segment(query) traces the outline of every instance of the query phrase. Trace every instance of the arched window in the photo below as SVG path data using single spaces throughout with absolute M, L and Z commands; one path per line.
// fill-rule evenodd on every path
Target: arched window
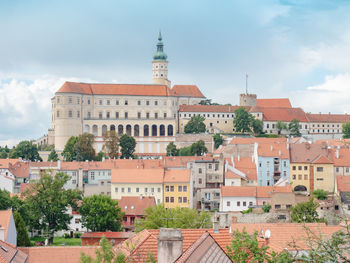
M 135 125 L 134 128 L 134 136 L 139 136 L 139 125 Z
M 92 132 L 94 136 L 98 136 L 98 126 L 97 125 L 93 125 L 92 130 Z
M 127 125 L 126 128 L 126 134 L 130 136 L 131 136 L 132 128 L 131 130 L 131 125 Z
M 102 136 L 104 136 L 104 135 L 107 131 L 107 125 L 103 125 L 102 128 Z
M 168 125 L 168 136 L 173 136 L 173 125 Z
M 144 125 L 144 131 L 143 135 L 145 136 L 149 136 L 149 126 L 148 125 Z
M 90 126 L 88 125 L 84 125 L 84 133 L 90 133 Z
M 123 125 L 118 125 L 118 135 L 122 135 L 123 133 Z
M 115 125 L 111 124 L 113 125 L 110 125 L 110 129 L 111 131 L 115 131 Z
M 307 191 L 307 188 L 305 186 L 301 185 L 297 185 L 294 189 L 294 191 L 297 191 L 295 192 L 300 191 Z
M 160 136 L 165 136 L 165 126 L 164 125 L 160 125 Z
M 152 125 L 152 136 L 157 136 L 157 125 Z

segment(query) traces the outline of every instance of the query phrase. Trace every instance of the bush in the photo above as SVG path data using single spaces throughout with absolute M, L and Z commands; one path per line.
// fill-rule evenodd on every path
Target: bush
M 265 213 L 269 213 L 271 208 L 271 205 L 269 204 L 264 204 L 262 208 L 262 209 Z
M 318 200 L 323 200 L 327 199 L 328 195 L 329 194 L 325 191 L 321 189 L 317 189 L 319 190 L 315 190 L 314 189 L 313 194 Z
M 64 236 L 65 239 L 71 238 L 70 235 L 71 234 L 65 233 Z
M 246 210 L 241 211 L 242 214 L 248 214 L 252 212 L 254 210 L 251 208 L 249 208 Z
M 80 238 L 82 234 L 82 233 L 77 232 L 75 233 L 74 234 L 74 238 Z

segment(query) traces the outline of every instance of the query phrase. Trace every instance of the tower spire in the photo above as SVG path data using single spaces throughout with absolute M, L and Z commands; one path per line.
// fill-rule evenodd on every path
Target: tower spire
M 156 44 L 157 49 L 156 52 L 153 57 L 152 68 L 153 66 L 152 72 L 153 70 L 153 83 L 156 84 L 167 85 L 169 88 L 171 83 L 168 79 L 168 65 L 167 56 L 163 49 L 164 45 L 162 41 L 162 35 L 160 30 L 159 29 L 158 39 L 157 46 Z

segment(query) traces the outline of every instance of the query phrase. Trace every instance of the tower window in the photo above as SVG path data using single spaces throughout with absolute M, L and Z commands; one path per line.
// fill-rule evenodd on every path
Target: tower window
M 141 101 L 139 99 L 138 104 L 139 105 L 141 105 Z
M 128 105 L 128 100 L 125 100 L 125 105 Z
M 90 106 L 90 99 L 88 99 L 88 103 Z
M 125 119 L 129 118 L 128 117 L 128 112 L 125 112 Z
M 110 100 L 107 100 L 107 105 L 110 105 Z
M 148 101 L 146 101 L 146 105 L 149 105 L 151 103 Z
M 72 112 L 73 111 L 69 110 L 68 115 L 68 117 L 72 117 Z
M 157 106 L 158 105 L 158 101 L 154 101 L 154 105 Z
M 119 105 L 119 100 L 116 100 L 116 105 Z
M 161 77 L 163 77 L 163 74 L 161 74 Z
M 99 105 L 102 105 L 102 100 L 99 100 Z

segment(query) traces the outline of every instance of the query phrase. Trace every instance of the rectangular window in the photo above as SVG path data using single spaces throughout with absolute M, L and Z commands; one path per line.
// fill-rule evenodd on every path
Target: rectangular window
M 60 117 L 60 113 L 61 112 L 57 111 L 57 117 Z
M 182 203 L 182 197 L 178 197 L 178 203 Z
M 123 188 L 121 188 L 121 192 L 124 193 L 125 189 Z
M 77 104 L 80 104 L 80 98 L 77 98 Z
M 300 173 L 298 176 L 298 180 L 302 180 L 302 175 Z
M 155 113 L 155 119 L 158 119 L 158 113 Z
M 139 112 L 137 113 L 138 119 L 141 119 L 141 112 Z
M 87 103 L 88 101 L 88 105 L 90 105 L 90 99 L 88 99 Z
M 174 186 L 170 186 L 170 192 L 174 192 Z
M 107 112 L 106 114 L 106 118 L 109 119 L 110 117 L 110 112 Z
M 71 104 L 72 104 L 72 97 L 69 97 L 68 99 L 68 103 Z
M 230 206 L 230 201 L 227 201 L 227 206 Z
M 170 202 L 173 203 L 174 203 L 174 197 L 170 197 Z
M 187 203 L 187 197 L 183 197 L 183 203 Z
M 88 112 L 88 117 L 90 120 L 91 116 L 91 112 Z
M 115 187 L 115 191 L 117 194 L 118 190 L 118 187 Z
M 102 119 L 102 112 L 99 112 L 99 119 Z
M 317 181 L 323 181 L 325 179 L 321 178 L 317 178 Z
M 165 200 L 166 203 L 169 203 L 169 197 L 166 197 Z
M 304 170 L 307 170 L 309 168 L 306 166 L 304 166 Z
M 119 100 L 116 100 L 116 105 L 119 105 Z
M 243 204 L 243 206 L 246 206 L 246 201 L 244 201 Z
M 304 180 L 308 180 L 308 175 L 306 174 L 304 174 Z
M 69 110 L 68 115 L 68 117 L 72 117 L 72 112 L 73 111 Z
M 217 162 L 215 165 L 215 171 L 218 171 L 219 169 L 219 164 Z
M 137 186 L 136 191 L 136 193 L 139 193 L 139 188 Z
M 157 106 L 158 105 L 158 101 L 154 101 L 154 105 Z
M 298 170 L 302 170 L 302 166 L 298 166 Z
M 110 100 L 107 100 L 107 105 L 110 105 Z
M 102 100 L 99 100 L 99 105 L 102 105 Z
M 118 119 L 119 117 L 119 112 L 115 112 L 115 118 Z
M 182 192 L 182 186 L 178 186 L 178 192 Z
M 150 117 L 150 113 L 148 111 L 146 114 L 146 119 L 149 119 Z
M 76 184 L 76 180 L 72 180 L 72 183 L 75 184 Z
M 317 172 L 323 172 L 323 167 L 317 167 Z
M 253 202 L 249 202 L 249 206 L 253 206 Z
M 275 208 L 276 209 L 281 209 L 281 205 L 277 205 L 276 203 Z
M 163 116 L 165 120 L 167 117 L 167 113 L 163 113 L 165 114 Z
M 128 99 L 127 101 L 126 99 L 124 104 L 127 105 L 128 105 Z
M 202 172 L 202 168 L 199 168 L 198 171 L 199 174 L 203 173 Z
M 146 101 L 146 105 L 148 106 L 149 105 L 149 101 Z
M 202 179 L 200 177 L 198 180 L 199 185 L 200 184 L 202 184 Z
M 187 192 L 187 186 L 183 186 L 183 192 Z
M 152 186 L 151 191 L 153 194 L 154 192 L 154 188 Z
M 148 192 L 148 188 L 147 187 L 144 189 L 146 194 Z
M 208 169 L 212 169 L 212 164 L 208 164 Z
M 128 119 L 128 112 L 125 112 L 124 117 L 125 115 L 125 119 Z
M 137 103 L 139 104 L 137 105 L 141 105 L 141 101 L 139 99 Z
M 170 190 L 169 186 L 166 186 L 165 189 L 166 192 L 169 192 L 169 188 Z
M 292 170 L 296 170 L 296 166 L 292 166 Z
M 297 175 L 293 174 L 293 180 L 296 180 L 296 176 Z
M 161 191 L 161 188 L 159 186 L 158 188 L 158 193 L 162 192 Z
M 128 187 L 128 193 L 131 193 L 131 189 L 132 188 Z
M 240 204 L 240 201 L 237 201 L 237 205 L 239 208 Z

